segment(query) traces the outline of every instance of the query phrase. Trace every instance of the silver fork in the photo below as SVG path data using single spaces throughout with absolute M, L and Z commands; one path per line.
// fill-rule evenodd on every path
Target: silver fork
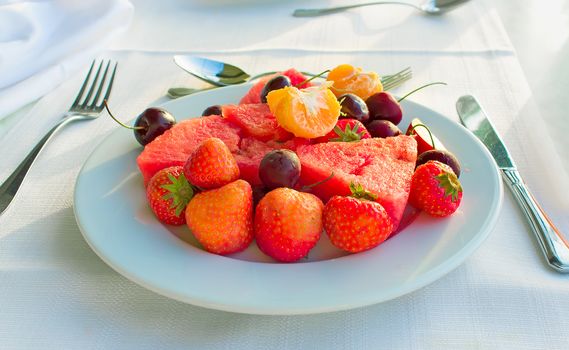
M 382 84 L 385 91 L 392 89 L 401 85 L 406 81 L 412 79 L 412 71 L 409 66 L 401 71 L 391 75 L 383 76 L 381 79 Z
M 66 125 L 74 121 L 89 120 L 97 118 L 104 107 L 103 101 L 108 99 L 110 95 L 117 67 L 117 62 L 111 67 L 110 59 L 105 66 L 104 61 L 100 62 L 93 78 L 91 76 L 96 65 L 96 61 L 93 62 L 85 79 L 72 105 L 62 118 L 38 143 L 7 179 L 0 186 L 0 216 L 12 201 L 30 168 L 37 156 L 55 133 Z M 102 99 L 100 99 L 103 92 L 104 92 Z M 108 76 L 111 71 L 110 78 Z

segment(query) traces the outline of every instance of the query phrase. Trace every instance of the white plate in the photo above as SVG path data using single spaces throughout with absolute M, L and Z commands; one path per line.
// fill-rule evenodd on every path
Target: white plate
M 436 280 L 461 264 L 481 243 L 493 228 L 500 210 L 503 192 L 501 180 L 494 162 L 486 148 L 463 127 L 426 107 L 404 100 L 405 120 L 399 125 L 406 126 L 412 117 L 420 117 L 462 162 L 463 172 L 460 179 L 464 190 L 463 201 L 458 211 L 449 218 L 435 219 L 422 214 L 407 228 L 375 249 L 355 255 L 344 255 L 331 246 L 324 235 L 309 260 L 292 264 L 278 264 L 263 256 L 254 244 L 245 252 L 232 257 L 219 256 L 202 251 L 190 236 L 186 227 L 169 227 L 158 222 L 146 204 L 142 178 L 135 162 L 141 150 L 130 131 L 119 128 L 105 139 L 88 158 L 76 180 L 74 209 L 78 224 L 87 242 L 104 261 L 124 276 L 153 291 L 181 301 L 213 309 L 256 314 L 308 314 L 349 309 L 386 301 L 418 289 Z M 179 119 L 200 115 L 202 110 L 213 104 L 236 103 L 251 85 L 242 85 L 208 91 L 172 101 L 163 106 Z

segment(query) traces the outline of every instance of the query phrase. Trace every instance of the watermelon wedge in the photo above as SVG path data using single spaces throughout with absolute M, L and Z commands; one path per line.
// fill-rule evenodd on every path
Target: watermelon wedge
M 239 148 L 241 130 L 238 126 L 224 119 L 220 116 L 211 116 L 203 117 L 186 120 L 180 122 L 150 143 L 146 145 L 144 149 L 137 158 L 137 163 L 143 177 L 145 183 L 158 171 L 164 168 L 172 166 L 183 166 L 191 153 L 201 142 L 210 137 L 216 137 L 221 139 L 228 147 L 232 152 L 236 152 Z
M 283 141 L 289 140 L 294 136 L 279 126 L 275 117 L 271 112 L 267 104 L 261 103 L 256 104 L 226 105 L 222 106 L 222 116 L 226 119 L 236 124 L 242 128 L 245 134 L 259 140 L 264 141 L 272 140 Z
M 307 77 L 295 69 L 291 68 L 283 72 L 261 78 L 248 92 L 240 101 L 240 104 L 252 104 L 261 103 L 260 95 L 263 88 L 268 80 L 277 75 L 281 74 L 289 77 L 293 86 L 299 84 L 307 79 Z M 313 85 L 309 82 L 301 87 L 304 88 L 312 86 Z
M 333 142 L 301 146 L 296 150 L 301 162 L 302 168 L 300 182 L 304 185 L 312 184 L 327 178 L 333 171 L 334 177 L 330 180 L 312 188 L 312 192 L 318 196 L 325 202 L 335 195 L 350 195 L 349 183 L 353 182 L 360 184 L 367 190 L 378 195 L 378 202 L 382 204 L 392 219 L 395 228 L 399 225 L 408 199 L 411 179 L 414 171 L 417 154 L 417 144 L 413 137 L 403 135 L 398 137 L 365 139 L 357 142 Z

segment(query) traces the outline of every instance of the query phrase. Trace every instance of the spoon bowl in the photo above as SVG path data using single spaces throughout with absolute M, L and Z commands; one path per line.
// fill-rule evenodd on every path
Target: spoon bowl
M 427 15 L 440 15 L 449 11 L 463 4 L 470 0 L 426 0 L 418 5 L 406 2 L 394 1 L 379 1 L 336 7 L 312 9 L 296 9 L 293 13 L 293 17 L 312 17 L 326 15 L 345 11 L 350 9 L 367 6 L 376 5 L 383 5 L 387 4 L 396 5 L 403 5 L 415 8 L 417 10 L 422 12 Z
M 185 55 L 174 55 L 174 62 L 180 67 L 195 77 L 210 84 L 220 87 L 244 83 L 249 80 L 250 75 L 239 68 L 230 64 L 214 60 L 201 57 Z

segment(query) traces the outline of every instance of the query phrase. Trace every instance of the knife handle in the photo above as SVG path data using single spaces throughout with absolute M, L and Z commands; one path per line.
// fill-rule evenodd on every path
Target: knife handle
M 502 168 L 502 174 L 506 183 L 514 195 L 538 240 L 549 265 L 554 269 L 563 273 L 569 273 L 569 244 L 561 234 L 532 195 L 518 172 L 515 168 Z

